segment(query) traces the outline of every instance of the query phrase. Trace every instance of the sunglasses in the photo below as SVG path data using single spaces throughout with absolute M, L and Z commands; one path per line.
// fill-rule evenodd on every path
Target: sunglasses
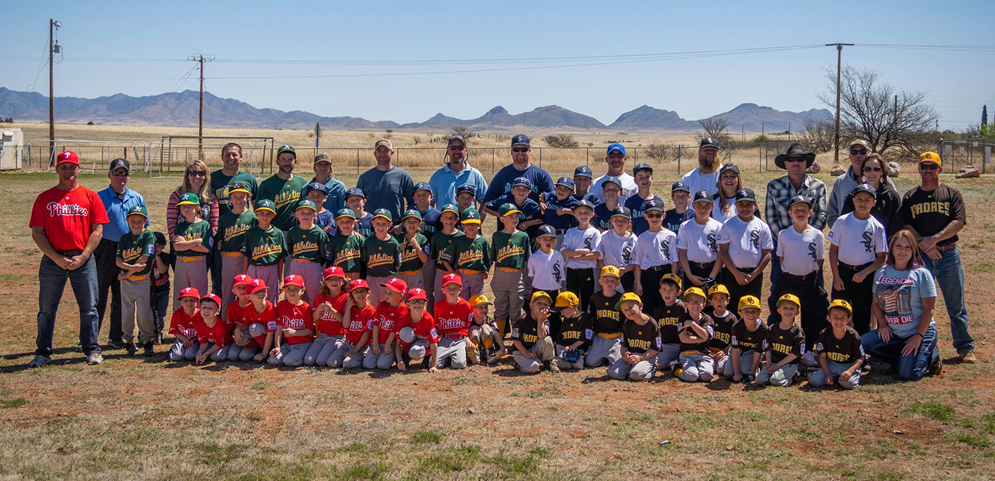
M 936 170 L 940 167 L 938 166 L 940 165 L 929 163 L 925 164 L 921 164 L 917 167 L 921 170 Z
M 851 149 L 850 152 L 851 155 L 866 155 L 869 151 L 865 149 Z
M 453 146 L 449 146 L 449 150 L 458 151 L 462 150 L 466 147 L 464 146 L 455 145 Z
M 529 151 L 531 149 L 528 147 L 522 147 L 518 148 L 512 148 L 512 151 L 516 153 L 524 153 Z
M 785 159 L 785 162 L 805 162 L 805 161 L 804 157 L 789 157 Z
M 663 214 L 658 212 L 656 213 L 650 213 L 646 212 L 648 213 L 644 213 L 644 217 L 647 218 L 659 218 L 663 217 Z
M 883 170 L 882 167 L 864 167 L 862 172 L 880 172 Z
M 188 175 L 192 175 L 196 177 L 206 177 L 207 173 L 206 171 L 193 171 L 191 170 Z
M 126 177 L 130 175 L 130 172 L 117 170 L 111 173 L 115 176 L 118 177 Z
M 613 153 L 608 155 L 609 158 L 617 159 L 620 158 L 624 158 L 625 156 L 623 154 L 619 153 Z

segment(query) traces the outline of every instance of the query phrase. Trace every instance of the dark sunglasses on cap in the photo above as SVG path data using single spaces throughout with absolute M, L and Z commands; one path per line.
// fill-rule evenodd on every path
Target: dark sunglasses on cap
M 513 146 L 512 151 L 516 153 L 524 153 L 529 151 L 531 149 L 528 147 L 514 147 Z
M 863 168 L 863 172 L 880 172 L 883 170 L 882 167 L 878 167 L 868 166 Z
M 851 149 L 850 152 L 851 155 L 865 155 L 869 152 L 868 151 L 867 149 Z

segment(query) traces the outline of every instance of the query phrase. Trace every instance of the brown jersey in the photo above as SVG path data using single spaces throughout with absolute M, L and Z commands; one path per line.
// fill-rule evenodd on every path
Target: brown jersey
M 697 324 L 707 331 L 707 337 L 702 338 L 689 326 L 684 329 L 685 333 L 691 336 L 695 337 L 696 341 L 691 343 L 682 342 L 680 348 L 682 352 L 689 351 L 697 351 L 703 354 L 708 351 L 708 342 L 714 335 L 714 320 L 709 316 L 705 314 L 701 314 Z M 689 315 L 684 321 L 691 320 Z
M 758 319 L 756 329 L 752 331 L 748 329 L 744 320 L 740 320 L 735 323 L 732 330 L 731 343 L 732 348 L 739 348 L 743 353 L 753 351 L 758 352 L 762 352 L 764 348 L 764 343 L 768 333 L 768 327 L 762 320 Z
M 668 306 L 664 304 L 658 307 L 655 311 L 653 316 L 657 321 L 661 334 L 662 343 L 667 344 L 680 344 L 679 333 L 684 321 L 689 317 L 687 311 L 682 301 L 678 300 L 672 305 Z
M 713 350 L 725 350 L 731 343 L 732 329 L 737 321 L 737 317 L 727 310 L 724 316 L 719 316 L 713 313 L 711 316 L 714 322 L 714 330 L 713 337 L 708 342 L 708 347 Z
M 778 363 L 790 354 L 797 356 L 788 364 L 797 364 L 804 353 L 805 348 L 804 333 L 798 324 L 794 324 L 788 329 L 783 329 L 779 323 L 769 326 L 764 348 L 771 351 L 771 362 Z
M 555 344 L 566 347 L 573 344 L 578 341 L 582 341 L 586 344 L 592 341 L 594 334 L 590 317 L 587 313 L 581 313 L 579 317 L 569 318 L 561 317 L 560 327 L 555 339 Z
M 860 359 L 864 358 L 865 354 L 861 343 L 859 334 L 851 327 L 847 327 L 842 339 L 837 339 L 833 332 L 833 327 L 826 327 L 819 335 L 818 342 L 813 350 L 817 353 L 825 353 L 829 361 L 846 364 L 851 364 Z
M 627 348 L 629 352 L 636 354 L 641 354 L 651 350 L 659 351 L 662 347 L 660 336 L 659 328 L 656 322 L 652 319 L 641 325 L 632 320 L 627 319 L 623 325 L 623 345 Z
M 620 311 L 615 306 L 623 295 L 616 292 L 611 296 L 606 296 L 600 291 L 595 293 L 591 296 L 588 311 L 592 320 L 594 332 L 602 334 L 613 334 L 622 332 L 622 328 L 624 319 Z
M 524 346 L 526 350 L 531 349 L 535 344 L 539 342 L 538 331 L 538 321 L 530 316 L 532 314 L 527 312 L 525 315 L 513 323 L 512 334 L 510 339 L 519 341 Z M 548 323 L 546 328 L 548 329 Z

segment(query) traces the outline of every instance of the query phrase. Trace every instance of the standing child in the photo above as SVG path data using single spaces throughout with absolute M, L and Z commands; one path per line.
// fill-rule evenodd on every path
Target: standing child
M 401 341 L 397 350 L 396 363 L 400 371 L 406 371 L 407 367 L 403 359 L 403 355 L 407 354 L 410 365 L 421 363 L 428 356 L 428 372 L 433 373 L 438 373 L 438 343 L 440 339 L 433 316 L 426 311 L 428 302 L 427 291 L 421 288 L 415 288 L 408 291 L 407 302 L 408 310 L 407 315 L 399 320 L 397 325 L 399 337 Z
M 276 307 L 277 315 L 277 327 L 274 336 L 274 347 L 270 350 L 268 364 L 275 366 L 297 367 L 303 364 L 304 358 L 314 339 L 314 321 L 313 308 L 302 298 L 307 292 L 305 285 L 306 281 L 300 275 L 292 274 L 284 278 L 284 299 L 279 302 Z
M 430 242 L 430 259 L 435 266 L 437 274 L 432 288 L 434 293 L 433 297 L 436 302 L 446 297 L 442 291 L 442 279 L 445 274 L 453 272 L 446 271 L 446 268 L 442 261 L 442 256 L 447 250 L 454 239 L 464 235 L 463 231 L 455 229 L 460 219 L 460 214 L 457 208 L 454 204 L 447 204 L 442 207 L 440 216 L 441 230 L 435 234 Z
M 328 358 L 327 365 L 331 367 L 339 367 L 350 369 L 362 366 L 370 349 L 369 343 L 372 337 L 372 326 L 376 313 L 375 308 L 368 303 L 370 291 L 367 282 L 363 279 L 355 279 L 349 282 L 349 290 L 350 300 L 347 304 L 344 319 L 348 319 L 348 329 L 345 336 L 345 350 L 337 350 Z
M 304 187 L 304 199 L 314 203 L 316 207 L 316 212 L 314 224 L 323 230 L 329 236 L 335 235 L 336 227 L 334 219 L 335 214 L 327 209 L 324 204 L 327 199 L 327 188 L 324 184 L 317 182 L 311 182 Z
M 858 387 L 860 382 L 860 368 L 864 361 L 865 354 L 857 331 L 850 326 L 853 307 L 846 300 L 836 299 L 831 302 L 828 310 L 831 327 L 825 329 L 820 333 L 819 341 L 815 346 L 814 351 L 819 353 L 818 358 L 820 369 L 811 372 L 808 377 L 810 385 L 817 387 L 838 384 L 845 389 L 849 390 Z
M 371 351 L 365 358 L 362 366 L 366 369 L 373 369 L 388 370 L 394 364 L 397 348 L 396 327 L 399 320 L 408 314 L 408 309 L 403 299 L 407 291 L 407 287 L 404 281 L 395 277 L 383 284 L 384 289 L 384 299 L 377 305 L 374 319 L 372 323 L 371 346 Z
M 169 360 L 176 362 L 185 360 L 194 361 L 199 348 L 197 338 L 196 326 L 200 318 L 198 305 L 200 301 L 200 295 L 196 288 L 186 287 L 179 292 L 179 303 L 181 307 L 174 312 L 171 319 L 169 333 L 175 337 L 175 341 L 168 355 Z
M 545 365 L 553 373 L 560 371 L 558 363 L 553 362 L 555 354 L 550 328 L 547 322 L 549 317 L 552 300 L 545 291 L 537 291 L 532 294 L 529 308 L 523 316 L 514 322 L 511 337 L 513 345 L 513 356 L 516 368 L 522 373 L 535 374 Z M 555 238 L 550 237 L 550 243 Z
M 213 243 L 212 231 L 210 223 L 202 219 L 201 214 L 200 200 L 197 194 L 188 192 L 182 195 L 177 205 L 180 209 L 182 220 L 175 226 L 171 249 L 176 258 L 176 264 L 174 268 L 174 300 L 179 300 L 179 292 L 188 287 L 194 287 L 200 292 L 207 292 L 208 288 L 207 262 L 206 257 L 211 250 Z
M 519 214 L 520 220 L 518 229 L 525 231 L 531 240 L 538 236 L 538 227 L 544 223 L 539 203 L 531 198 L 533 183 L 524 177 L 518 177 L 513 180 L 511 191 L 499 196 L 485 205 L 484 210 L 487 214 L 497 216 L 500 206 L 511 202 L 521 213 Z M 501 229 L 500 220 L 496 228 Z
M 550 299 L 554 298 L 565 283 L 565 259 L 561 253 L 552 249 L 556 238 L 555 230 L 550 226 L 542 225 L 538 235 L 539 250 L 531 254 L 528 263 L 528 273 L 534 293 L 539 290 L 546 292 Z
M 652 193 L 653 169 L 649 164 L 641 163 L 634 167 L 633 172 L 634 180 L 638 189 L 636 194 L 628 197 L 625 202 L 624 206 L 630 210 L 632 218 L 632 227 L 633 233 L 637 236 L 648 230 L 649 224 L 643 216 L 645 210 L 644 206 L 646 202 L 652 200 L 657 202 L 661 206 L 665 205 L 664 200 Z
M 435 234 L 442 229 L 441 218 L 441 210 L 432 207 L 433 195 L 430 184 L 424 182 L 420 182 L 414 185 L 413 195 L 414 207 L 420 214 L 422 221 L 419 228 L 421 233 L 426 239 L 422 245 L 426 247 L 426 251 L 429 255 L 429 260 L 424 261 L 422 269 L 423 280 L 421 286 L 426 290 L 429 310 L 434 305 L 435 281 L 437 269 L 431 255 L 431 241 Z
M 470 298 L 469 303 L 473 310 L 469 332 L 470 344 L 467 349 L 471 364 L 478 364 L 482 362 L 492 365 L 506 354 L 503 338 L 496 322 L 489 314 L 489 309 L 492 304 L 486 296 L 481 293 Z
M 840 216 L 833 225 L 829 233 L 830 246 L 829 251 L 829 262 L 833 273 L 832 298 L 845 300 L 849 302 L 853 309 L 852 327 L 861 335 L 869 331 L 873 294 L 874 273 L 885 263 L 888 250 L 888 246 L 885 227 L 870 214 L 876 203 L 876 190 L 867 184 L 860 184 L 851 193 L 854 211 Z
M 196 364 L 202 364 L 209 359 L 214 362 L 220 362 L 227 361 L 231 342 L 231 337 L 226 323 L 219 318 L 221 307 L 221 299 L 212 293 L 200 299 L 200 316 L 195 326 L 199 347 L 195 359 Z
M 659 306 L 662 300 L 659 296 L 660 281 L 666 273 L 677 273 L 678 257 L 677 248 L 678 242 L 676 234 L 662 227 L 663 213 L 663 206 L 652 200 L 646 202 L 644 216 L 649 224 L 649 229 L 638 237 L 633 254 L 632 264 L 635 273 L 634 286 L 635 293 L 643 299 L 648 306 Z
M 658 326 L 656 322 L 642 311 L 643 304 L 639 296 L 633 293 L 625 293 L 616 308 L 626 317 L 623 328 L 621 351 L 621 358 L 613 363 L 608 369 L 607 374 L 614 379 L 623 380 L 627 378 L 636 381 L 647 381 L 652 380 L 658 367 L 656 359 L 662 342 Z
M 483 292 L 484 281 L 493 262 L 489 243 L 485 237 L 480 235 L 481 223 L 479 211 L 471 207 L 462 211 L 461 222 L 465 235 L 454 239 L 441 257 L 447 273 L 458 272 L 464 285 L 460 296 L 466 299 Z
M 421 215 L 417 209 L 409 209 L 403 213 L 401 225 L 403 232 L 396 237 L 401 246 L 401 252 L 399 270 L 397 277 L 405 282 L 409 288 L 424 288 L 424 274 L 423 267 L 430 262 L 429 254 L 431 249 L 425 236 L 420 231 L 422 220 Z
M 396 275 L 400 259 L 401 247 L 395 238 L 389 234 L 392 222 L 392 214 L 386 209 L 377 209 L 374 213 L 373 224 L 374 236 L 366 239 L 364 243 L 361 258 L 366 263 L 366 279 L 370 286 L 370 303 L 377 306 L 384 297 L 384 290 L 383 286 L 388 280 Z
M 597 277 L 596 270 L 600 256 L 599 248 L 601 239 L 601 232 L 590 224 L 594 216 L 594 207 L 590 202 L 582 200 L 576 203 L 574 207 L 574 214 L 578 221 L 578 226 L 568 230 L 564 238 L 561 253 L 566 261 L 566 289 L 579 295 L 581 302 L 581 310 L 586 311 L 589 300 L 595 289 L 595 284 Z
M 593 324 L 589 315 L 580 309 L 580 299 L 572 292 L 567 291 L 559 294 L 553 306 L 559 311 L 560 327 L 554 338 L 555 362 L 561 370 L 582 370 L 585 363 L 584 354 L 588 345 L 592 342 L 594 335 Z
M 795 323 L 795 319 L 801 308 L 799 298 L 792 294 L 784 294 L 777 300 L 777 306 L 780 317 L 779 323 L 768 326 L 768 332 L 765 344 L 766 367 L 761 370 L 756 380 L 757 385 L 763 385 L 767 384 L 785 387 L 789 387 L 798 371 L 798 364 L 805 351 L 805 336 L 800 327 Z
M 345 198 L 346 206 L 354 212 L 355 225 L 353 231 L 359 234 L 365 238 L 371 238 L 373 235 L 373 224 L 372 226 L 373 214 L 365 212 L 366 198 L 364 192 L 358 188 L 353 188 L 346 191 Z
M 245 311 L 251 307 L 251 301 L 247 289 L 253 285 L 253 279 L 246 274 L 239 274 L 234 277 L 232 289 L 234 300 L 230 305 L 226 306 L 224 320 L 229 333 L 232 337 L 227 352 L 227 359 L 231 361 L 247 361 L 255 355 L 261 347 L 252 337 L 248 335 L 249 326 L 245 320 Z M 244 349 L 250 349 L 245 353 L 246 358 L 242 360 L 241 356 Z
M 462 213 L 469 208 L 474 207 L 476 196 L 476 189 L 474 185 L 466 184 L 456 187 L 456 196 L 455 198 L 458 211 Z M 456 227 L 461 230 L 463 230 L 462 223 Z
M 672 184 L 671 193 L 672 200 L 674 204 L 674 208 L 666 211 L 663 223 L 664 227 L 672 232 L 676 235 L 679 231 L 682 223 L 695 217 L 695 211 L 690 208 L 690 185 L 683 181 L 678 181 Z
M 575 200 L 587 200 L 596 206 L 602 203 L 601 199 L 595 194 L 589 192 L 593 179 L 593 171 L 587 166 L 579 166 L 575 168 L 573 180 L 574 180 L 575 192 L 573 196 Z
M 714 322 L 711 317 L 703 313 L 706 300 L 706 293 L 700 287 L 691 287 L 684 291 L 684 303 L 687 310 L 687 316 L 684 320 L 679 337 L 681 344 L 681 353 L 679 357 L 680 367 L 675 373 L 683 382 L 708 382 L 713 378 L 715 371 L 714 361 L 709 354 L 708 344 L 714 334 Z
M 728 308 L 730 297 L 728 289 L 722 284 L 718 284 L 711 287 L 708 291 L 709 315 L 714 321 L 712 338 L 708 341 L 709 355 L 712 359 L 714 364 L 714 373 L 720 374 L 726 372 L 727 365 L 730 361 L 730 351 L 732 330 L 738 319 Z
M 718 247 L 717 243 L 722 223 L 710 217 L 714 205 L 711 192 L 702 190 L 696 193 L 692 205 L 695 212 L 695 218 L 684 222 L 679 230 L 677 244 L 681 267 L 684 274 L 684 284 L 689 287 L 699 287 L 704 290 L 717 280 L 721 265 L 718 261 Z
M 165 318 L 169 312 L 170 292 L 170 277 L 169 272 L 170 268 L 175 262 L 174 255 L 163 250 L 168 243 L 165 234 L 159 232 L 155 232 L 156 245 L 154 259 L 152 266 L 151 302 L 155 318 L 155 336 L 154 340 L 157 345 L 162 343 L 162 333 L 165 323 Z
M 599 367 L 604 364 L 611 365 L 621 357 L 621 339 L 624 320 L 616 307 L 622 297 L 622 293 L 618 292 L 619 280 L 619 270 L 616 266 L 607 265 L 601 268 L 599 282 L 601 290 L 592 294 L 588 307 L 587 313 L 592 319 L 593 334 L 585 361 L 586 367 Z
M 345 328 L 344 321 L 345 306 L 349 296 L 345 289 L 346 281 L 344 274 L 341 268 L 333 266 L 326 269 L 323 274 L 323 284 L 314 304 L 313 318 L 317 335 L 304 357 L 304 364 L 308 366 L 319 365 L 327 365 L 329 357 L 338 351 L 346 349 L 344 342 Z
M 607 176 L 602 184 L 605 201 L 595 207 L 596 227 L 603 232 L 612 229 L 612 218 L 617 209 L 622 206 L 619 201 L 622 194 L 621 180 L 614 176 Z
M 554 248 L 559 251 L 562 244 L 565 233 L 571 228 L 577 226 L 577 220 L 573 215 L 573 207 L 579 202 L 573 197 L 574 191 L 574 180 L 568 177 L 560 177 L 555 184 L 555 198 L 548 201 L 546 210 L 543 218 L 544 224 L 554 227 L 557 233 L 557 242 Z
M 813 345 L 817 340 L 819 332 L 828 325 L 825 309 L 826 294 L 818 283 L 825 256 L 825 242 L 823 232 L 808 225 L 808 219 L 812 215 L 811 201 L 802 196 L 796 196 L 790 200 L 789 210 L 793 223 L 791 228 L 782 229 L 778 234 L 777 251 L 782 271 L 777 295 L 792 294 L 798 298 L 801 306 L 801 325 L 805 335 L 806 344 Z M 766 323 L 770 326 L 779 321 L 773 313 Z M 812 367 L 816 364 L 813 355 L 809 354 L 806 363 Z
M 632 231 L 631 213 L 628 208 L 619 206 L 612 212 L 611 221 L 611 229 L 602 233 L 598 249 L 599 254 L 598 263 L 599 270 L 609 265 L 617 268 L 621 275 L 620 279 L 622 290 L 627 292 L 633 290 L 635 277 L 634 270 L 633 258 L 637 237 Z
M 246 346 L 239 353 L 239 359 L 243 361 L 254 360 L 261 363 L 270 355 L 277 326 L 278 312 L 275 305 L 269 301 L 269 289 L 263 279 L 253 279 L 252 284 L 247 289 L 251 303 L 243 312 L 243 322 L 247 327 L 241 335 L 253 338 L 254 343 L 252 347 Z
M 499 211 L 502 230 L 493 233 L 491 247 L 492 251 L 491 256 L 494 261 L 494 272 L 490 286 L 495 297 L 495 316 L 498 334 L 504 336 L 510 319 L 517 319 L 521 314 L 525 298 L 528 294 L 524 279 L 525 268 L 531 255 L 531 245 L 527 234 L 517 229 L 520 211 L 512 204 L 508 203 L 501 206 Z
M 467 357 L 469 328 L 473 310 L 469 303 L 460 297 L 460 293 L 463 287 L 460 275 L 450 273 L 441 277 L 445 298 L 436 303 L 434 309 L 437 329 L 441 338 L 439 342 L 437 366 L 441 370 L 449 360 L 450 366 L 455 369 L 464 369 L 467 365 Z
M 276 207 L 274 201 L 267 199 L 260 199 L 255 206 L 255 213 L 257 217 L 257 224 L 246 232 L 243 251 L 245 266 L 245 273 L 255 279 L 261 279 L 265 285 L 274 285 L 273 289 L 266 289 L 269 296 L 267 300 L 270 304 L 275 304 L 279 296 L 278 287 L 284 271 L 284 260 L 289 252 L 283 231 L 271 224 L 276 217 Z
M 298 204 L 295 214 L 298 223 L 287 232 L 287 243 L 290 250 L 290 260 L 288 275 L 295 275 L 303 279 L 305 289 L 303 298 L 305 302 L 311 302 L 316 299 L 323 281 L 322 275 L 323 271 L 322 267 L 330 250 L 328 245 L 329 239 L 325 231 L 314 223 L 317 207 L 315 203 L 309 200 L 302 200 Z
M 145 206 L 137 205 L 128 210 L 126 218 L 130 231 L 121 237 L 117 247 L 117 266 L 123 270 L 119 275 L 122 310 L 122 327 L 126 350 L 129 355 L 137 354 L 137 348 L 134 342 L 136 319 L 139 332 L 138 341 L 143 347 L 145 356 L 154 356 L 155 326 L 150 300 L 151 294 L 149 275 L 153 263 L 152 259 L 155 253 L 155 235 L 145 228 L 148 215 Z
M 768 225 L 753 214 L 756 208 L 756 195 L 751 189 L 742 189 L 735 194 L 736 216 L 726 221 L 719 232 L 718 243 L 719 250 L 718 256 L 723 265 L 721 272 L 720 280 L 728 289 L 730 293 L 729 305 L 737 306 L 740 298 L 748 294 L 759 298 L 763 282 L 763 272 L 770 261 L 773 244 L 772 234 Z
M 736 382 L 754 383 L 763 355 L 764 345 L 768 334 L 768 328 L 766 324 L 760 321 L 761 305 L 758 297 L 748 295 L 741 298 L 738 305 L 740 320 L 734 325 L 730 345 L 731 345 L 730 360 L 725 367 L 724 375 Z
M 331 265 L 342 269 L 344 276 L 347 280 L 353 280 L 361 278 L 364 264 L 361 259 L 365 238 L 354 230 L 356 219 L 354 212 L 348 208 L 341 208 L 336 215 L 337 232 L 331 238 L 329 242 L 330 258 Z
M 221 255 L 221 268 L 222 318 L 226 319 L 227 309 L 235 299 L 232 288 L 235 275 L 245 274 L 246 266 L 244 252 L 245 234 L 258 222 L 255 214 L 248 209 L 248 204 L 251 200 L 250 186 L 245 182 L 235 181 L 228 184 L 228 195 L 230 210 L 219 217 L 218 225 L 217 254 Z
M 682 282 L 679 276 L 673 273 L 666 273 L 661 280 L 659 290 L 662 300 L 661 304 L 654 312 L 653 316 L 659 326 L 661 338 L 661 344 L 657 358 L 657 365 L 661 368 L 675 370 L 680 367 L 679 358 L 681 354 L 681 343 L 680 334 L 684 326 L 684 322 L 688 317 L 688 310 L 680 299 Z

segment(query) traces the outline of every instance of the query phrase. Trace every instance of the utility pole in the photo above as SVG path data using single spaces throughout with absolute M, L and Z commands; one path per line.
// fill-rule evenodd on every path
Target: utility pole
M 200 159 L 204 159 L 203 142 L 203 107 L 204 85 L 204 61 L 210 62 L 216 58 L 212 55 L 195 54 L 187 57 L 189 61 L 195 61 L 199 62 L 200 77 L 199 116 L 198 123 L 199 127 L 198 134 L 198 155 Z
M 837 62 L 836 91 L 836 104 L 835 127 L 835 152 L 834 163 L 839 164 L 840 128 L 840 99 L 841 77 L 841 54 L 843 46 L 852 46 L 855 44 L 849 43 L 836 43 L 834 44 L 824 44 L 827 46 L 835 46 L 838 54 Z
M 54 34 L 55 30 L 61 27 L 61 23 L 50 18 L 49 67 L 49 108 L 50 158 L 50 167 L 54 166 L 55 159 L 55 155 L 54 151 L 55 147 L 54 110 L 54 54 L 56 49 L 60 49 L 60 46 L 54 42 Z

